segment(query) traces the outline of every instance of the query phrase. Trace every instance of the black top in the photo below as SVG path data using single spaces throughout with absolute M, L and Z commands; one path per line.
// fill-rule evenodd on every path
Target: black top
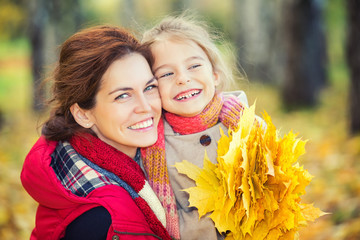
M 89 211 L 85 212 L 68 225 L 66 229 L 65 236 L 62 240 L 77 240 L 81 239 L 94 240 L 106 240 L 107 234 L 109 229 L 112 222 L 110 213 L 103 207 L 99 206 L 89 210 Z

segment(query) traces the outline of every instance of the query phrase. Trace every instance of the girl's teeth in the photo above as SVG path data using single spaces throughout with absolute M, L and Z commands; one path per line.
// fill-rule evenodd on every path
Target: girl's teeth
M 132 129 L 134 130 L 146 128 L 152 125 L 153 124 L 153 120 L 151 119 L 150 119 L 146 121 L 141 123 L 136 124 L 127 128 Z
M 189 98 L 198 94 L 199 92 L 200 91 L 196 91 L 189 93 L 190 94 L 182 95 L 181 96 L 177 98 L 177 100 L 181 100 Z

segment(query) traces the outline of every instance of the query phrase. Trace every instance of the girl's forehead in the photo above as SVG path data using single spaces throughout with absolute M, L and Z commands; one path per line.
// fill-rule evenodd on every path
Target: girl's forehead
M 184 34 L 175 33 L 163 32 L 154 39 L 154 43 L 163 42 L 170 42 L 182 44 L 187 43 L 192 43 L 192 44 L 196 43 L 196 40 Z
M 214 65 L 212 59 L 209 55 L 205 48 L 196 42 L 192 40 L 181 37 L 183 38 L 177 37 L 179 38 L 163 38 L 160 40 L 156 41 L 152 44 L 151 49 L 155 61 L 159 61 L 159 57 L 163 61 L 168 62 L 175 57 L 189 58 L 189 55 L 200 56 L 207 61 L 209 61 L 214 69 Z M 154 67 L 154 62 L 153 65 Z
M 194 41 L 190 39 L 183 38 L 177 37 L 178 38 L 172 37 L 174 38 L 163 38 L 158 40 L 153 43 L 151 50 L 159 49 L 156 47 L 161 46 L 169 46 L 176 47 L 176 45 L 188 47 L 200 50 L 206 53 L 201 45 Z

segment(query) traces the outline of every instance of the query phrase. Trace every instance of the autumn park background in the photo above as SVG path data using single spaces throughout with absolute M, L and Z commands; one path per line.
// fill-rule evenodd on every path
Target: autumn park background
M 40 124 L 47 112 L 42 98 L 47 93 L 37 91 L 40 81 L 47 74 L 57 57 L 58 45 L 73 33 L 84 27 L 108 23 L 132 28 L 139 37 L 142 30 L 151 26 L 163 16 L 187 9 L 194 9 L 199 16 L 224 35 L 226 45 L 232 49 L 233 55 L 227 55 L 230 60 L 237 60 L 240 70 L 239 87 L 247 93 L 250 105 L 256 101 L 256 112 L 260 115 L 265 109 L 282 135 L 292 130 L 308 141 L 306 147 L 307 152 L 299 161 L 314 176 L 302 201 L 313 204 L 329 214 L 320 218 L 301 231 L 301 239 L 347 240 L 360 239 L 360 119 L 358 110 L 360 90 L 360 51 L 359 47 L 360 21 L 360 3 L 356 0 L 224 0 L 220 1 L 212 0 L 72 0 L 0 0 L 0 239 L 28 239 L 33 228 L 37 204 L 22 189 L 19 177 L 24 158 L 40 134 Z

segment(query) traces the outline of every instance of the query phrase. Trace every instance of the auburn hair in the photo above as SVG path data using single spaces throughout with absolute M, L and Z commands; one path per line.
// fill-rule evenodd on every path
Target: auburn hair
M 146 49 L 142 47 L 140 43 L 128 30 L 112 26 L 98 26 L 85 29 L 73 35 L 62 44 L 60 50 L 60 56 L 52 75 L 48 79 L 52 84 L 51 97 L 49 101 L 51 107 L 50 116 L 45 122 L 42 128 L 42 134 L 49 140 L 53 140 L 57 141 L 64 140 L 68 140 L 74 135 L 79 132 L 89 132 L 93 134 L 91 130 L 81 127 L 74 119 L 70 111 L 70 107 L 76 103 L 82 108 L 88 110 L 93 108 L 96 103 L 96 94 L 98 93 L 103 75 L 113 62 L 131 53 L 138 53 L 145 57 L 149 63 L 150 52 Z

